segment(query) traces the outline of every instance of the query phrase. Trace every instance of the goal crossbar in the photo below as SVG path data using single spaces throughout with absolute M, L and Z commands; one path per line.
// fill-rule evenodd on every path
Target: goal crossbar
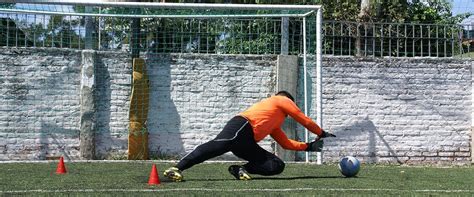
M 9 13 L 39 14 L 56 15 L 82 16 L 101 17 L 145 18 L 143 17 L 158 18 L 254 18 L 265 17 L 269 18 L 284 17 L 304 18 L 312 14 L 316 11 L 322 8 L 318 5 L 267 5 L 259 4 L 255 5 L 249 4 L 219 4 L 197 3 L 172 3 L 128 2 L 116 2 L 88 1 L 67 0 L 63 1 L 53 0 L 19 0 L 15 1 L 9 0 L 0 0 L 0 3 L 19 4 L 24 4 L 24 6 L 12 8 L 0 8 L 0 12 Z M 74 6 L 95 7 L 99 9 L 85 9 L 80 11 L 72 9 L 55 9 L 34 5 Z M 130 9 L 128 13 L 106 13 L 100 11 L 105 8 L 113 8 L 117 7 Z M 180 14 L 170 10 L 200 10 L 195 12 Z M 158 14 L 155 12 L 149 13 L 148 11 L 137 13 L 135 9 L 160 10 Z M 249 13 L 237 13 L 234 11 L 245 11 Z M 214 13 L 211 11 L 218 11 L 220 12 Z M 221 11 L 227 11 L 224 13 Z
M 143 8 L 141 7 L 156 8 L 179 9 L 229 9 L 252 10 L 304 10 L 308 11 L 313 10 L 317 10 L 321 8 L 321 5 L 280 5 L 258 4 L 221 4 L 199 3 L 171 3 L 137 2 L 115 2 L 95 0 L 80 0 L 82 1 L 74 0 L 2 0 L 0 2 L 5 3 L 13 3 L 44 4 L 67 5 L 95 6 L 116 7 Z

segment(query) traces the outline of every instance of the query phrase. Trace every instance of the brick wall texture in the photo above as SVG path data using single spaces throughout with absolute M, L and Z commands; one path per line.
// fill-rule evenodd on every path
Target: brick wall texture
M 472 61 L 439 58 L 397 59 L 371 58 L 363 59 L 344 57 L 323 57 L 323 127 L 335 133 L 339 137 L 326 140 L 323 154 L 325 162 L 337 162 L 341 156 L 353 155 L 365 162 L 423 164 L 465 164 L 471 162 Z M 180 157 L 198 145 L 212 139 L 223 127 L 226 121 L 255 102 L 272 94 L 275 90 L 277 56 L 239 55 L 161 54 L 157 55 L 145 55 L 151 88 L 147 127 L 150 134 L 149 146 L 151 155 Z M 64 156 L 71 159 L 79 159 L 81 51 L 57 49 L 22 49 L 0 48 L 0 160 L 41 160 L 59 156 Z M 108 159 L 125 155 L 127 148 L 129 99 L 131 88 L 131 60 L 128 54 L 115 52 L 97 52 L 95 63 L 97 112 L 96 158 Z M 316 83 L 314 63 L 310 58 L 308 68 L 308 114 L 316 119 Z M 299 106 L 303 109 L 303 72 L 300 64 L 299 71 L 297 100 Z M 260 143 L 265 149 L 272 151 L 271 141 L 270 137 Z M 301 140 L 304 130 L 298 126 L 297 133 Z
M 444 58 L 404 58 L 379 59 L 369 58 L 365 59 L 333 57 L 323 57 L 323 127 L 336 134 L 337 138 L 325 140 L 323 155 L 325 161 L 336 161 L 343 156 L 352 155 L 365 162 L 374 163 L 388 163 L 465 164 L 471 161 L 471 150 L 472 80 L 471 68 L 474 62 Z M 316 98 L 315 69 L 311 65 L 308 69 L 308 80 L 312 85 L 307 88 L 310 96 L 309 103 L 309 113 L 311 117 L 316 118 Z M 302 140 L 303 128 L 299 127 L 299 135 Z M 297 85 L 301 86 L 302 82 L 301 76 Z M 301 90 L 298 98 L 303 98 Z M 304 73 L 300 67 L 300 76 Z M 303 106 L 303 102 L 299 102 L 299 106 Z

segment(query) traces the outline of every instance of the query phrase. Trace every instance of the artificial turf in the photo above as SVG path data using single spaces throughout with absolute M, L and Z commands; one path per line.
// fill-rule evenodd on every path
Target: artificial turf
M 354 178 L 346 178 L 340 174 L 336 165 L 287 164 L 284 172 L 276 176 L 262 176 L 254 175 L 252 181 L 236 181 L 227 171 L 227 167 L 233 163 L 208 163 L 196 165 L 184 172 L 185 182 L 169 182 L 162 174 L 163 170 L 173 165 L 172 163 L 157 162 L 120 162 L 90 163 L 80 162 L 66 163 L 67 173 L 61 175 L 55 174 L 57 163 L 6 163 L 0 164 L 0 195 L 10 195 L 63 196 L 89 196 L 93 195 L 108 196 L 154 196 L 158 195 L 175 196 L 244 196 L 251 195 L 260 196 L 264 195 L 273 196 L 369 196 L 391 195 L 398 196 L 474 196 L 474 167 L 470 166 L 458 167 L 425 167 L 362 165 L 358 176 Z M 152 165 L 156 163 L 162 184 L 152 187 L 147 184 Z

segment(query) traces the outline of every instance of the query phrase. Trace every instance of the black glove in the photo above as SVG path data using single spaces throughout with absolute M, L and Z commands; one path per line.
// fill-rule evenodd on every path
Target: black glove
M 321 151 L 323 147 L 324 141 L 318 139 L 321 139 L 319 138 L 309 143 L 305 143 L 307 144 L 307 149 L 306 147 L 305 151 L 310 152 L 321 152 Z
M 323 129 L 322 131 L 322 136 L 321 134 L 320 138 L 332 137 L 336 137 L 337 136 L 333 134 L 325 131 Z
M 324 143 L 321 139 L 323 138 L 330 137 L 335 137 L 337 136 L 333 134 L 325 131 L 323 129 L 321 136 L 312 142 L 308 143 L 307 144 L 307 149 L 306 147 L 305 151 L 315 152 L 313 151 L 319 152 L 321 151 Z

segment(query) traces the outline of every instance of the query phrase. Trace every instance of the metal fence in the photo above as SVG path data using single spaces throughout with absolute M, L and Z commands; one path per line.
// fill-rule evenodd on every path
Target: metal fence
M 163 53 L 207 53 L 230 54 L 282 54 L 282 47 L 287 47 L 288 54 L 301 54 L 303 50 L 303 25 L 306 24 L 308 50 L 311 54 L 315 49 L 314 42 L 316 34 L 316 20 L 310 19 L 303 23 L 301 18 L 292 18 L 286 19 L 271 17 L 259 19 L 247 18 L 145 18 L 137 19 L 114 17 L 102 17 L 62 15 L 5 13 L 0 12 L 0 46 L 17 47 L 51 47 L 76 49 L 93 48 L 100 50 L 132 50 L 132 39 L 137 39 L 141 51 Z M 474 25 L 403 24 L 391 23 L 362 23 L 342 21 L 323 21 L 323 54 L 328 55 L 340 56 L 407 57 L 473 57 L 474 47 Z
M 379 57 L 383 56 L 398 57 L 474 57 L 474 55 L 469 53 L 474 52 L 474 30 L 473 25 L 451 25 L 429 24 L 408 24 L 386 23 L 364 23 L 333 21 L 326 21 L 324 25 L 324 45 L 323 49 L 325 54 L 338 55 L 348 55 L 371 56 Z
M 52 47 L 78 49 L 88 48 L 85 43 L 91 43 L 92 47 L 99 50 L 124 50 L 131 51 L 132 39 L 138 39 L 141 51 L 171 53 L 209 53 L 232 54 L 279 54 L 281 49 L 281 19 L 269 18 L 263 19 L 233 18 L 204 18 L 200 19 L 186 18 L 140 18 L 140 29 L 134 28 L 131 22 L 135 19 L 112 17 L 87 17 L 15 14 L 3 14 L 0 20 L 0 46 L 21 47 Z M 289 50 L 295 54 L 302 51 L 302 30 L 301 19 L 295 19 L 289 23 Z M 90 20 L 91 28 L 85 28 Z

